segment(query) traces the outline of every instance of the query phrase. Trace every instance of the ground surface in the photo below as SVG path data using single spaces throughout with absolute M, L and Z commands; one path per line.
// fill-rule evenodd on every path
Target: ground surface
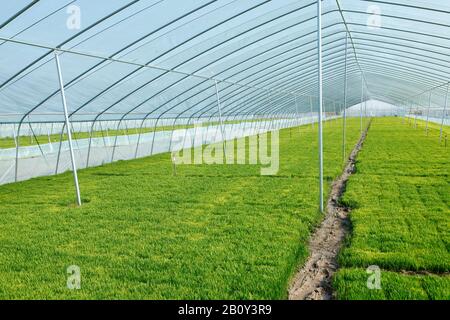
M 81 208 L 73 207 L 74 195 L 71 174 L 40 178 L 0 187 L 0 298 L 127 298 L 168 299 L 173 298 L 271 299 L 286 298 L 289 281 L 297 267 L 306 260 L 308 236 L 323 216 L 318 212 L 317 151 L 317 125 L 313 131 L 309 125 L 301 128 L 283 130 L 281 134 L 280 159 L 280 170 L 276 176 L 260 176 L 260 166 L 248 165 L 204 165 L 178 166 L 176 176 L 172 176 L 172 166 L 168 154 L 81 170 L 79 174 L 83 204 Z M 326 122 L 324 141 L 326 188 L 343 170 L 340 121 Z M 67 269 L 72 264 L 81 268 L 81 290 L 73 291 L 66 289 Z M 348 120 L 347 141 L 347 155 L 352 150 L 359 136 L 359 119 Z
M 342 299 L 450 299 L 450 278 L 448 274 L 450 270 L 450 147 L 439 143 L 438 131 L 431 131 L 426 136 L 424 122 L 419 122 L 417 128 L 399 119 L 374 119 L 363 148 L 359 154 L 355 173 L 349 180 L 342 202 L 353 208 L 350 217 L 353 229 L 339 260 L 342 269 L 338 272 L 334 282 L 337 298 Z M 366 268 L 373 264 L 381 268 L 381 290 L 368 290 Z
M 308 238 L 323 216 L 317 210 L 317 130 L 306 126 L 297 129 L 286 129 L 281 133 L 280 170 L 276 176 L 260 176 L 260 166 L 246 165 L 204 165 L 178 166 L 176 177 L 172 173 L 172 166 L 168 154 L 81 170 L 79 174 L 84 205 L 80 208 L 73 207 L 74 195 L 71 173 L 0 186 L 0 298 L 93 298 L 174 299 L 178 298 L 267 299 L 286 298 L 288 285 L 296 269 L 306 261 Z M 449 189 L 449 147 L 439 144 L 436 132 L 425 135 L 423 122 L 416 129 L 399 119 L 376 119 L 373 123 L 344 196 L 344 203 L 353 208 L 350 215 L 353 229 L 339 260 L 341 267 L 333 283 L 338 299 L 361 299 L 450 298 L 448 277 L 450 240 Z M 324 140 L 326 188 L 343 170 L 340 120 L 326 123 Z M 381 269 L 381 290 L 367 290 L 366 267 L 376 263 Z M 81 268 L 81 290 L 73 291 L 66 288 L 67 268 L 72 264 Z M 359 119 L 348 119 L 347 154 L 352 150 L 359 136 Z
M 340 200 L 345 190 L 346 184 L 351 176 L 355 171 L 355 165 L 357 156 L 363 145 L 365 138 L 370 127 L 370 122 L 361 134 L 360 138 L 349 156 L 345 167 L 341 175 L 333 181 L 325 208 L 324 219 L 320 225 L 312 235 L 309 244 L 309 256 L 306 262 L 297 272 L 289 289 L 289 299 L 294 300 L 329 300 L 333 298 L 332 281 L 334 274 L 339 266 L 337 262 L 338 254 L 342 246 L 344 240 L 350 231 L 349 208 L 342 205 Z

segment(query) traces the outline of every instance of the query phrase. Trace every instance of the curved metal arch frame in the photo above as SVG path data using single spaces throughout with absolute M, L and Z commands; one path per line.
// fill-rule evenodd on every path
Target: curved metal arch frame
M 149 115 L 148 113 L 145 118 L 144 116 L 143 122 L 144 120 L 145 122 L 145 120 Z M 162 115 L 158 116 L 158 119 L 164 114 L 164 112 Z M 170 111 L 171 110 L 167 110 L 166 112 Z M 209 98 L 208 97 L 206 98 L 205 99 L 205 100 Z M 212 109 L 214 106 L 211 107 L 211 108 Z M 173 106 L 172 109 L 174 108 Z M 213 96 L 212 94 L 211 96 Z
M 118 127 L 120 124 L 120 123 L 127 115 L 128 114 L 142 105 L 143 103 L 140 104 L 132 109 L 131 109 L 125 113 L 124 114 L 119 120 L 119 122 Z M 143 122 L 144 122 L 147 117 L 152 113 L 161 107 L 163 106 L 161 106 L 159 107 L 148 114 L 144 117 Z M 152 98 L 157 95 L 160 93 L 158 93 L 153 96 L 145 100 L 144 103 Z M 105 109 L 104 108 L 104 112 L 116 104 L 116 103 L 112 105 L 112 106 Z M 206 80 L 205 81 L 201 83 L 196 85 L 197 86 L 203 84 Z M 176 82 L 182 81 L 185 79 L 182 79 Z M 187 91 L 185 91 L 181 94 L 183 94 Z M 195 86 L 192 88 L 191 89 L 195 88 Z M 165 112 L 165 113 L 169 111 L 169 110 Z M 159 91 L 162 92 L 163 90 Z M 172 107 L 170 110 L 173 109 Z M 96 117 L 95 121 L 97 119 Z M 165 90 L 168 88 L 164 89 Z M 161 114 L 160 117 L 162 116 Z
M 449 40 L 449 38 L 442 37 L 434 35 L 425 34 L 423 33 L 418 33 L 421 35 L 429 36 L 437 38 L 441 38 L 447 40 Z M 117 10 L 122 10 L 124 7 L 129 6 L 136 2 L 137 1 L 132 1 L 123 7 Z M 82 31 L 83 32 L 87 31 L 90 27 L 91 28 L 98 23 L 102 22 L 97 20 L 96 24 L 93 25 Z M 346 25 L 359 25 L 361 24 L 353 23 L 347 23 L 344 21 L 345 26 Z M 405 30 L 392 28 L 387 28 L 389 29 L 396 30 L 396 31 L 407 32 Z M 356 55 L 356 50 L 355 52 L 355 56 L 356 62 L 360 68 L 358 58 Z M 401 17 L 393 16 L 391 17 L 408 20 L 407 18 Z M 386 50 L 390 50 L 397 51 L 395 50 L 390 48 L 383 47 L 382 49 Z M 417 59 L 409 57 L 401 56 L 405 58 L 413 60 L 417 60 Z M 384 54 L 388 54 L 384 51 L 374 51 L 376 52 Z M 405 68 L 408 68 L 409 63 L 407 63 L 403 61 L 401 61 L 401 62 L 406 64 Z M 20 133 L 20 125 L 22 124 L 23 120 L 24 119 L 22 119 L 19 125 L 18 133 L 19 131 Z M 352 12 L 350 11 L 342 10 L 339 7 L 339 11 L 344 12 Z M 404 90 L 399 89 L 398 91 L 399 93 L 404 92 Z M 419 8 L 422 9 L 427 10 L 431 10 L 433 9 L 425 8 Z M 362 77 L 364 78 L 364 72 L 361 70 Z M 75 36 L 70 38 L 70 40 L 66 40 L 67 42 L 72 40 Z M 438 82 L 443 79 L 437 79 L 434 81 Z M 423 62 L 427 63 L 431 63 L 433 62 L 425 61 Z M 435 71 L 441 72 L 442 71 L 436 69 Z M 106 17 L 102 19 L 102 21 L 108 18 Z M 349 35 L 351 34 L 350 30 L 349 32 L 348 30 Z M 421 67 L 425 68 L 425 66 L 418 66 Z M 418 64 L 414 64 L 415 67 Z M 419 82 L 415 81 L 413 82 L 417 83 Z M 28 115 L 32 112 L 30 112 L 26 115 Z M 337 2 L 339 6 L 339 2 L 337 1 Z M 444 78 L 445 81 L 445 75 L 443 78 Z M 387 4 L 391 4 L 393 3 L 389 3 Z M 418 77 L 420 74 L 419 72 Z M 367 83 L 366 86 L 368 87 Z M 372 52 L 374 52 L 373 49 Z M 114 14 L 113 12 L 112 15 Z M 418 54 L 413 54 L 416 55 Z M 382 57 L 377 57 L 380 58 Z
M 147 82 L 142 85 L 136 90 L 133 93 L 143 88 L 154 81 L 158 80 L 161 77 L 169 73 L 165 73 Z M 213 64 L 219 60 L 221 59 L 216 59 L 216 60 L 208 63 L 207 65 L 203 66 L 195 71 L 194 72 L 194 73 L 208 67 L 209 65 Z M 156 96 L 157 95 L 161 92 L 174 85 L 175 84 L 171 84 L 163 90 L 162 90 L 154 95 Z M 267 35 L 255 41 L 256 42 L 269 37 L 273 35 Z M 213 49 L 215 47 L 210 47 L 205 51 L 197 55 L 198 56 L 208 51 Z M 221 43 L 223 43 L 229 41 L 235 38 L 240 36 L 241 34 L 238 35 L 233 37 Z M 191 57 L 175 67 L 176 68 L 193 58 Z M 114 105 L 118 103 L 116 101 L 112 106 L 108 107 L 101 112 L 103 112 L 114 106 Z M 124 99 L 130 96 L 128 93 L 126 96 L 120 99 L 120 101 L 124 101 L 121 99 Z M 185 78 L 181 79 L 176 82 L 177 83 L 189 77 L 187 75 Z M 86 104 L 77 109 L 75 112 L 79 110 L 86 105 Z M 293 12 L 298 11 L 298 9 L 290 11 Z M 307 21 L 311 20 L 309 19 L 308 19 L 304 21 Z M 133 112 L 134 109 L 129 110 Z M 134 108 L 138 108 L 140 106 L 138 106 Z M 89 101 L 88 103 L 92 102 L 93 101 Z M 239 48 L 236 52 L 240 50 Z M 305 22 L 303 21 L 299 23 Z M 286 14 L 282 15 L 283 16 Z M 277 31 L 280 32 L 282 31 Z M 222 82 L 224 81 L 219 81 Z M 130 112 L 125 112 L 128 113 Z
M 42 104 L 40 104 L 34 108 L 27 113 L 27 115 L 31 113 L 33 111 L 38 107 Z M 298 10 L 294 10 L 292 11 L 296 11 Z M 44 103 L 46 100 L 48 99 L 44 100 Z M 77 111 L 80 109 L 81 109 L 80 107 Z M 210 49 L 211 48 L 207 49 L 210 50 Z M 90 68 L 89 72 L 91 70 Z M 72 112 L 71 116 L 73 114 Z M 96 98 L 95 96 L 94 99 Z M 308 18 L 307 20 L 309 20 Z

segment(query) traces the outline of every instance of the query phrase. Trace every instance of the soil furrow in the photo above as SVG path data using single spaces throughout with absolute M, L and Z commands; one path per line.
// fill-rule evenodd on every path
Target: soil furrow
M 331 283 L 332 277 L 338 268 L 337 257 L 343 241 L 350 228 L 350 222 L 348 216 L 350 209 L 340 204 L 339 200 L 345 190 L 346 183 L 355 170 L 356 157 L 362 146 L 370 126 L 370 121 L 369 124 L 361 136 L 358 142 L 351 153 L 341 176 L 332 183 L 331 190 L 326 207 L 325 217 L 321 224 L 312 235 L 309 246 L 310 256 L 304 265 L 297 273 L 288 292 L 290 300 L 329 300 L 333 298 L 332 288 Z

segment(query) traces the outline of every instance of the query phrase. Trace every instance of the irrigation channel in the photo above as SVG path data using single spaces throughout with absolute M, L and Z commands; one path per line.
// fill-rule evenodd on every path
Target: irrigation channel
M 288 293 L 289 300 L 329 300 L 333 299 L 332 282 L 333 274 L 338 270 L 337 256 L 344 240 L 350 229 L 349 213 L 351 209 L 340 204 L 340 199 L 344 192 L 348 179 L 355 171 L 356 158 L 363 145 L 371 123 L 371 119 L 351 153 L 346 164 L 342 174 L 332 183 L 329 197 L 327 201 L 326 211 L 324 219 L 312 236 L 309 245 L 309 249 L 310 255 L 306 262 L 299 270 L 295 276 L 289 289 Z

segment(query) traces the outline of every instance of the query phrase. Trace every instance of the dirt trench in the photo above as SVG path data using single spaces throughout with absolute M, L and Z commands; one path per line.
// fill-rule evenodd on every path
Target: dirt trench
M 348 216 L 350 209 L 340 204 L 339 200 L 345 190 L 346 184 L 349 178 L 355 171 L 355 166 L 357 154 L 361 149 L 370 126 L 370 121 L 369 124 L 361 136 L 358 142 L 351 153 L 341 176 L 336 179 L 332 184 L 330 194 L 327 202 L 325 215 L 324 219 L 312 236 L 309 245 L 309 249 L 310 255 L 303 267 L 296 274 L 288 291 L 289 296 L 289 300 L 329 300 L 333 298 L 332 286 L 331 285 L 332 277 L 338 268 L 337 257 L 343 241 L 350 230 L 350 222 Z

